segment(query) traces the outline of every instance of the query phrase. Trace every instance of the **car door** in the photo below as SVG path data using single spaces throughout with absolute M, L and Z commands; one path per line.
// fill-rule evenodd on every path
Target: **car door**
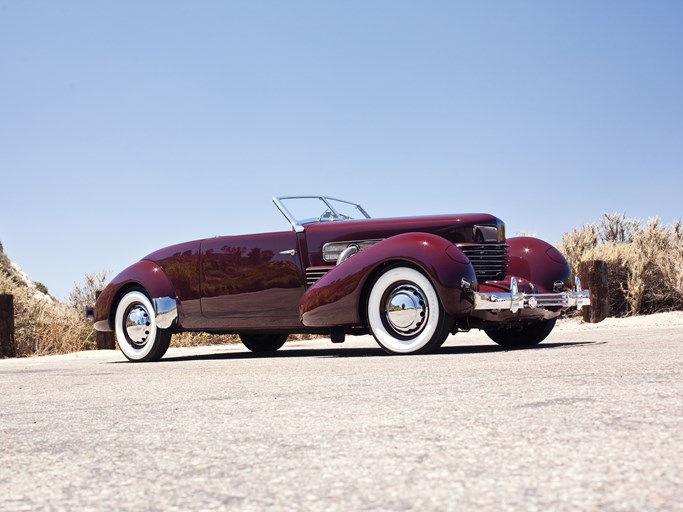
M 300 326 L 299 303 L 304 290 L 305 279 L 300 260 L 296 233 L 289 231 L 242 236 L 220 237 L 204 240 L 201 247 L 200 268 L 201 290 L 201 310 L 210 328 L 228 330 L 251 329 L 274 329 Z

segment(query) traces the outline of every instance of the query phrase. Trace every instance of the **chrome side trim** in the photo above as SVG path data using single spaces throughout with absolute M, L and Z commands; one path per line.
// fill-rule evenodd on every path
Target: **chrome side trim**
M 310 267 L 306 269 L 306 277 L 307 285 L 310 286 L 316 283 L 320 279 L 328 272 L 335 267 Z
M 171 297 L 163 297 L 152 299 L 157 326 L 162 329 L 167 329 L 171 327 L 178 317 L 177 308 L 177 301 Z
M 517 279 L 512 276 L 510 284 L 510 293 L 502 293 L 474 292 L 474 310 L 508 310 L 514 313 L 521 309 L 534 309 L 554 307 L 567 308 L 575 307 L 580 310 L 584 306 L 590 305 L 589 290 L 581 290 L 581 284 L 579 279 L 575 278 L 575 290 L 559 293 L 537 294 L 519 293 Z
M 342 251 L 337 260 L 337 265 L 341 264 L 343 262 L 351 256 L 359 252 L 359 248 L 356 244 L 351 244 L 343 251 Z
M 359 252 L 385 239 L 368 239 L 366 240 L 341 241 L 329 242 L 323 245 L 323 249 L 322 252 L 324 261 L 330 263 L 340 263 L 339 259 L 343 253 L 351 247 L 355 246 L 357 250 L 356 252 Z

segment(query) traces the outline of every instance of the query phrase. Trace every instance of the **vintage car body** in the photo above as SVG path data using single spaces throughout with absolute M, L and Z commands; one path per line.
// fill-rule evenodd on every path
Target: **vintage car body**
M 283 232 L 209 238 L 170 246 L 143 258 L 117 275 L 100 295 L 94 309 L 95 328 L 100 331 L 115 331 L 119 346 L 128 359 L 135 361 L 159 360 L 165 352 L 173 332 L 198 331 L 239 334 L 247 347 L 254 351 L 277 350 L 291 333 L 328 333 L 335 342 L 343 341 L 345 335 L 372 333 L 386 352 L 398 354 L 425 353 L 441 345 L 449 333 L 475 328 L 484 329 L 493 340 L 503 345 L 537 344 L 548 335 L 562 310 L 589 304 L 588 292 L 571 279 L 569 266 L 559 251 L 544 241 L 528 237 L 506 238 L 504 222 L 490 214 L 475 214 L 373 219 L 358 205 L 320 196 L 272 198 L 294 228 Z M 306 220 L 293 216 L 286 204 L 306 200 L 321 212 Z

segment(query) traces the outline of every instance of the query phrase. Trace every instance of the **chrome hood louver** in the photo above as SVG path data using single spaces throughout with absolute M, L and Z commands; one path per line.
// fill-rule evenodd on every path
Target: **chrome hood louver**
M 486 244 L 456 244 L 469 259 L 473 266 L 478 280 L 480 281 L 503 280 L 507 275 L 509 256 L 508 245 L 503 243 L 490 243 Z

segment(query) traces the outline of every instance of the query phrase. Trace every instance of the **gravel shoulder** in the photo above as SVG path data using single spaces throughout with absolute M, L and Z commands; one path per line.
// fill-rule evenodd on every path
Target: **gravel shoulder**
M 118 352 L 104 351 L 0 361 L 0 510 L 232 510 L 648 510 L 683 510 L 683 312 L 610 320 L 594 326 L 564 319 L 546 342 L 535 348 L 504 351 L 479 331 L 451 337 L 439 353 L 424 356 L 386 357 L 370 337 L 349 338 L 340 346 L 321 340 L 289 343 L 271 358 L 252 355 L 239 345 L 171 349 L 162 363 L 130 364 Z

